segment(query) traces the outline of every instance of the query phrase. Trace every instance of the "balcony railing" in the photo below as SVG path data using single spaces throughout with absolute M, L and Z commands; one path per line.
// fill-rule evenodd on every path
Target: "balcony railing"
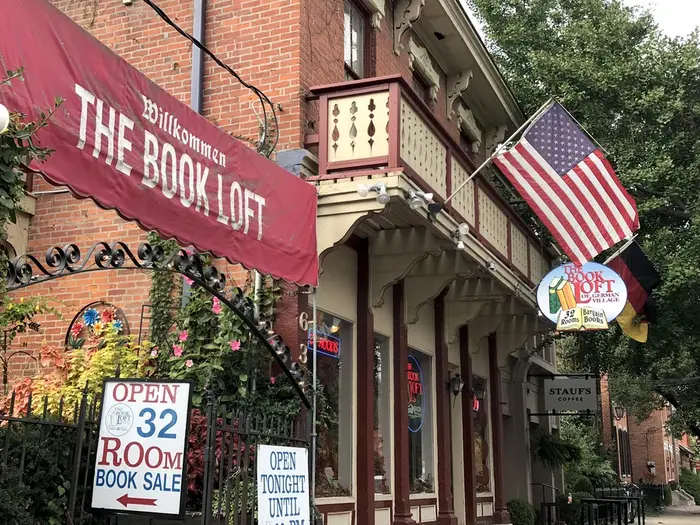
M 318 99 L 319 135 L 307 138 L 307 145 L 318 145 L 320 179 L 336 179 L 385 171 L 403 171 L 421 189 L 435 194 L 435 200 L 444 201 L 475 169 L 473 162 L 447 132 L 428 106 L 418 99 L 401 76 L 396 75 L 312 88 L 313 99 Z M 446 208 L 455 219 L 468 224 L 472 233 L 496 256 L 527 282 L 535 284 L 548 272 L 549 264 L 542 251 L 539 240 L 529 230 L 522 219 L 516 214 L 485 179 L 477 176 L 452 199 Z

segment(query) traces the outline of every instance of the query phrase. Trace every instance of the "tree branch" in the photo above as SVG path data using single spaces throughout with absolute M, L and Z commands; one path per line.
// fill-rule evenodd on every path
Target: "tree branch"
M 674 395 L 666 392 L 663 392 L 657 389 L 656 392 L 669 402 L 675 409 L 679 409 L 679 404 Z M 700 426 L 697 424 L 689 424 L 688 429 L 698 438 L 700 438 Z

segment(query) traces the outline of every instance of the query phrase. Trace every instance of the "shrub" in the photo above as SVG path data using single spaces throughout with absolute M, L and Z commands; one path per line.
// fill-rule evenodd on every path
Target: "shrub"
M 587 477 L 583 476 L 577 480 L 573 487 L 573 492 L 594 494 L 594 488 L 592 483 Z
M 560 515 L 560 519 L 568 525 L 578 525 L 580 522 L 581 511 L 582 507 L 581 500 L 594 498 L 590 493 L 580 492 L 574 492 L 572 495 L 572 503 L 568 504 L 568 494 L 561 494 L 557 499 Z
M 528 502 L 523 500 L 512 500 L 507 503 L 507 507 L 510 514 L 512 525 L 534 525 L 536 514 L 534 506 Z
M 663 500 L 664 506 L 671 506 L 672 504 L 672 491 L 671 486 L 667 484 L 663 486 Z
M 680 478 L 680 483 L 681 487 L 693 497 L 697 501 L 695 502 L 700 502 L 700 476 L 692 473 L 689 469 L 681 469 Z

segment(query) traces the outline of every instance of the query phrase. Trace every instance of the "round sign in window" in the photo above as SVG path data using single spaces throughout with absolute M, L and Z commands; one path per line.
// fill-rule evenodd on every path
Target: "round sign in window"
M 407 376 L 408 384 L 408 408 L 409 430 L 414 433 L 419 431 L 423 426 L 425 406 L 425 399 L 423 375 L 419 364 L 417 360 L 414 356 L 408 355 L 408 362 Z

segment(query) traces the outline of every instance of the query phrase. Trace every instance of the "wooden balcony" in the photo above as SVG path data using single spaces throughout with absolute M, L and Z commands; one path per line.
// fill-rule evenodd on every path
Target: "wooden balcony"
M 319 134 L 307 137 L 307 146 L 318 146 L 319 180 L 332 180 L 363 176 L 402 172 L 421 190 L 434 193 L 436 202 L 444 201 L 475 169 L 474 163 L 453 139 L 427 105 L 418 99 L 401 76 L 397 75 L 311 88 L 312 100 L 318 100 Z M 458 223 L 468 223 L 471 232 L 483 245 L 522 279 L 531 285 L 537 284 L 549 270 L 549 259 L 541 248 L 541 244 L 518 215 L 484 178 L 476 176 L 447 205 L 446 210 Z

